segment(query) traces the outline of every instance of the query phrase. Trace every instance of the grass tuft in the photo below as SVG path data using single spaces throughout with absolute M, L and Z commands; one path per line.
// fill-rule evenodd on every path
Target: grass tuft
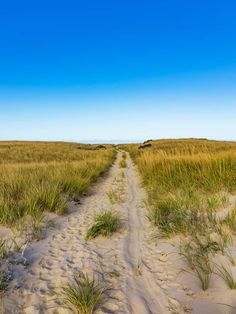
M 9 254 L 9 248 L 7 244 L 7 241 L 2 239 L 0 239 L 0 258 L 6 258 Z
M 231 264 L 231 265 L 235 267 L 236 265 L 236 260 L 234 255 L 229 251 L 228 250 L 225 254 L 225 255 L 228 259 Z
M 235 233 L 236 231 L 236 205 L 233 210 L 229 212 L 224 220 L 224 222 L 230 229 L 232 231 Z
M 127 163 L 126 160 L 122 159 L 124 160 L 121 160 L 119 164 L 120 168 L 126 168 L 127 167 Z
M 74 274 L 74 282 L 68 285 L 62 289 L 62 298 L 66 306 L 77 313 L 82 314 L 92 314 L 102 303 L 105 299 L 105 293 L 108 289 L 101 286 L 97 280 L 89 278 L 88 274 L 83 274 L 80 276 Z
M 86 239 L 91 239 L 96 237 L 100 235 L 105 237 L 110 236 L 110 235 L 118 230 L 121 224 L 121 220 L 120 216 L 116 213 L 112 211 L 106 211 L 96 216 L 94 220 L 94 224 L 89 228 L 87 232 Z
M 227 266 L 221 265 L 219 266 L 217 266 L 217 273 L 225 282 L 230 289 L 236 289 L 236 279 L 235 279 L 233 274 L 230 268 L 225 267 Z
M 211 277 L 213 273 L 213 264 L 211 260 L 212 255 L 219 251 L 219 245 L 209 237 L 206 238 L 195 235 L 196 236 L 186 240 L 182 240 L 180 244 L 180 249 L 179 253 L 186 261 L 188 265 L 194 273 L 199 280 L 201 284 L 202 290 L 207 290 L 210 284 Z
M 111 204 L 122 203 L 123 201 L 123 199 L 121 195 L 123 193 L 121 192 L 123 191 L 117 190 L 112 189 L 110 190 L 106 193 L 109 200 Z

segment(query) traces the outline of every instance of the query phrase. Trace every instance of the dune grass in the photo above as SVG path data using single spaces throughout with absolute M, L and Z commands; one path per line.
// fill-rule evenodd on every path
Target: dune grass
M 115 154 L 114 149 L 110 146 L 99 148 L 97 146 L 68 143 L 20 142 L 0 142 L 0 174 L 1 178 L 0 185 L 0 223 L 9 226 L 13 225 L 23 217 L 30 216 L 37 222 L 40 218 L 43 212 L 54 212 L 61 215 L 65 212 L 68 201 L 79 195 L 83 195 L 93 181 L 107 170 L 114 160 Z
M 95 216 L 94 223 L 88 230 L 87 232 L 86 239 L 92 239 L 100 235 L 105 237 L 109 236 L 118 230 L 121 224 L 121 219 L 119 215 L 115 212 L 111 211 L 106 211 L 102 213 Z
M 7 244 L 6 240 L 0 239 L 0 258 L 4 258 L 8 256 L 9 252 L 9 248 Z
M 107 289 L 100 285 L 96 279 L 90 279 L 87 273 L 80 276 L 74 274 L 74 282 L 69 284 L 62 289 L 62 298 L 65 305 L 76 313 L 83 314 L 90 314 L 94 313 L 94 310 L 98 308 L 105 299 L 105 293 Z
M 137 165 L 143 180 L 143 184 L 147 191 L 148 217 L 151 223 L 157 227 L 157 237 L 171 237 L 178 234 L 181 238 L 185 237 L 180 244 L 180 253 L 193 273 L 198 279 L 203 290 L 208 289 L 214 269 L 214 256 L 218 253 L 224 255 L 234 264 L 233 257 L 228 254 L 228 248 L 232 241 L 231 232 L 236 232 L 236 210 L 231 211 L 221 222 L 217 217 L 216 211 L 229 205 L 229 195 L 235 193 L 236 189 L 236 142 L 221 142 L 215 141 L 188 139 L 184 140 L 169 140 L 149 141 L 139 145 L 125 145 L 121 147 L 128 151 Z M 230 271 L 222 267 L 217 271 L 230 287 L 235 287 Z
M 217 268 L 217 272 L 218 276 L 219 276 L 224 280 L 228 287 L 228 288 L 232 289 L 236 289 L 236 280 L 231 269 L 228 267 L 224 265 L 218 265 Z
M 180 255 L 184 258 L 188 265 L 200 282 L 202 290 L 207 290 L 209 287 L 214 268 L 214 263 L 212 262 L 212 258 L 220 249 L 218 243 L 209 236 L 211 235 L 205 236 L 207 237 L 197 235 L 190 237 L 186 239 L 182 239 L 180 243 L 179 250 Z
M 236 204 L 234 208 L 231 212 L 230 211 L 227 215 L 224 220 L 224 222 L 230 229 L 234 234 L 236 231 Z
M 236 191 L 236 143 L 232 142 L 222 142 L 202 140 L 190 140 L 168 140 L 152 141 L 150 147 L 140 149 L 138 145 L 126 145 L 122 147 L 131 153 L 131 155 L 138 167 L 148 194 L 148 200 L 150 209 L 149 213 L 149 217 L 152 222 L 162 230 L 163 234 L 170 235 L 187 230 L 188 226 L 192 219 L 192 214 L 197 211 L 210 209 L 214 210 L 222 206 L 226 206 L 228 201 L 228 194 Z
M 234 253 L 233 255 L 232 252 L 228 250 L 228 251 L 225 252 L 225 254 L 231 264 L 231 265 L 235 267 L 236 265 L 236 261 Z

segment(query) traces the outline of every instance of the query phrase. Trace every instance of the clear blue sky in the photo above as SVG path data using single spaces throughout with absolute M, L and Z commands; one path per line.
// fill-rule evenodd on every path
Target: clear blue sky
M 33 1 L 19 1 L 3 0 L 0 4 L 0 139 L 71 140 L 142 140 L 148 138 L 189 137 L 204 137 L 220 139 L 236 139 L 236 0 L 221 0 L 163 0 L 127 1 L 121 0 Z

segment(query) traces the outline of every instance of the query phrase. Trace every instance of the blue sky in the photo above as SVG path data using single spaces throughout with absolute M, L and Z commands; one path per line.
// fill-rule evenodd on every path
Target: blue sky
M 143 140 L 149 138 L 202 137 L 236 140 L 236 2 L 227 0 L 221 1 L 204 0 L 193 1 L 185 0 L 107 1 L 103 0 L 97 1 L 13 1 L 9 0 L 0 2 L 0 140 L 6 139 L 100 141 L 129 140 Z

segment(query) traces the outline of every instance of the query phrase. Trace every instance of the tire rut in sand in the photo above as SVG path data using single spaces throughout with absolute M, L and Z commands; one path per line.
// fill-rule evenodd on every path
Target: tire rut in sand
M 123 258 L 127 268 L 126 289 L 126 298 L 128 313 L 134 313 L 141 314 L 150 313 L 154 314 L 161 313 L 167 313 L 168 298 L 163 291 L 154 280 L 153 275 L 145 266 L 144 254 L 147 249 L 148 234 L 145 234 L 145 229 L 148 223 L 145 217 L 145 209 L 141 207 L 142 202 L 144 199 L 144 192 L 141 186 L 139 176 L 129 156 L 127 160 L 128 166 L 126 170 L 125 169 L 127 180 L 127 190 L 129 197 L 125 204 L 123 206 L 127 215 L 128 232 L 127 233 L 123 240 Z M 150 253 L 151 252 L 147 252 L 149 257 Z M 160 298 L 163 300 L 160 302 Z

